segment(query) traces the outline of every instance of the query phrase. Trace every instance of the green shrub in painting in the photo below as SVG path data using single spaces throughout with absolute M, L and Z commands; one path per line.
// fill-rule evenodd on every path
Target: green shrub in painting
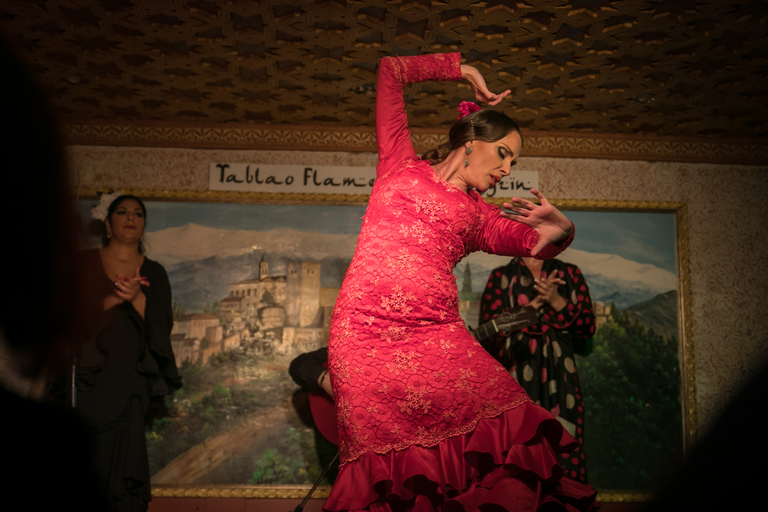
M 310 432 L 304 432 L 292 427 L 286 430 L 284 435 L 280 437 L 276 447 L 266 449 L 254 464 L 253 478 L 248 483 L 253 484 L 292 484 L 313 483 L 319 475 L 319 469 L 317 465 L 308 461 L 307 454 L 314 451 L 314 444 Z
M 585 405 L 585 452 L 590 483 L 600 489 L 652 489 L 668 464 L 682 461 L 682 415 L 680 395 L 681 383 L 677 339 L 673 336 L 668 339 L 632 319 L 628 312 L 614 308 L 607 322 L 600 326 L 593 340 L 595 350 L 587 357 L 578 359 L 577 364 L 583 389 Z

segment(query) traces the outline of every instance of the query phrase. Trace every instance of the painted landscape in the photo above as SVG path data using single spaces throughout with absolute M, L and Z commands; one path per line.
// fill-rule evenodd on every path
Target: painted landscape
M 286 372 L 294 356 L 326 345 L 331 312 L 359 233 L 364 207 L 206 204 L 148 202 L 147 225 L 148 256 L 160 262 L 168 272 L 174 296 L 174 352 L 185 386 L 156 407 L 146 430 L 154 485 L 264 485 L 313 483 L 334 449 L 312 429 L 305 396 Z M 677 320 L 677 288 L 674 219 L 673 214 L 574 212 L 568 214 L 578 227 L 576 242 L 560 258 L 578 265 L 585 275 L 601 321 L 591 354 L 578 360 L 586 402 L 586 451 L 590 482 L 602 489 L 649 489 L 667 462 L 682 458 L 680 386 Z M 477 300 L 492 269 L 508 262 L 507 258 L 473 253 L 455 268 L 463 315 L 468 325 L 477 325 Z M 81 201 L 83 217 L 95 201 Z

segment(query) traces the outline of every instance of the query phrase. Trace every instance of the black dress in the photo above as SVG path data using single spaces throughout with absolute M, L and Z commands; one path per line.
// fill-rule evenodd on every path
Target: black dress
M 170 334 L 173 323 L 170 285 L 164 267 L 146 257 L 139 272 L 146 277 L 150 286 L 140 286 L 147 299 L 144 318 L 128 303 L 124 302 L 103 312 L 94 332 L 84 347 L 77 362 L 76 410 L 94 433 L 94 466 L 104 485 L 113 511 L 145 511 L 151 498 L 148 459 L 145 435 L 145 417 L 151 397 L 166 395 L 181 386 L 170 341 Z M 99 276 L 92 285 L 101 300 L 115 289 L 103 269 L 98 249 L 85 254 L 91 276 Z

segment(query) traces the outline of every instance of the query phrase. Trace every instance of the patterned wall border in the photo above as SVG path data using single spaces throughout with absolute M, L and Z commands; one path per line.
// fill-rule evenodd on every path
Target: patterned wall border
M 199 487 L 174 487 L 152 486 L 152 498 L 240 498 L 263 499 L 302 499 L 306 497 L 311 487 L 307 486 L 282 486 L 262 487 L 254 486 L 232 487 L 234 486 L 205 488 Z M 628 492 L 598 492 L 597 500 L 606 503 L 631 503 L 646 502 L 652 500 L 652 493 L 646 492 L 626 491 Z M 312 499 L 326 499 L 330 494 L 331 486 L 323 485 L 316 488 L 312 495 Z
M 307 485 L 303 486 L 271 486 L 267 487 L 257 486 L 187 487 L 169 487 L 152 485 L 152 498 L 245 498 L 268 499 L 304 499 L 312 486 Z M 313 499 L 325 499 L 330 495 L 331 486 L 324 485 L 317 488 L 312 494 Z
M 94 122 L 65 124 L 63 128 L 65 142 L 73 145 L 164 147 L 204 149 L 232 149 L 376 152 L 374 129 L 370 127 L 324 127 L 245 125 L 193 125 L 158 123 L 148 124 Z M 594 135 L 567 133 L 525 132 L 524 154 L 528 156 L 549 157 L 718 163 L 761 165 L 768 164 L 768 139 L 739 140 L 666 138 L 647 135 Z M 413 129 L 413 140 L 418 153 L 434 147 L 444 140 L 446 130 Z
M 87 188 L 79 190 L 79 198 L 95 198 L 104 193 L 110 193 L 116 190 L 139 197 L 147 201 L 158 200 L 184 202 L 255 204 L 280 204 L 329 205 L 366 206 L 370 196 L 363 194 L 293 193 L 261 192 L 231 191 L 172 190 L 112 188 L 106 189 L 99 189 Z
M 696 439 L 696 396 L 694 347 L 692 331 L 690 261 L 687 210 L 686 204 L 680 202 L 607 200 L 550 199 L 551 203 L 564 210 L 675 212 L 678 261 L 678 283 L 679 289 L 678 312 L 679 338 L 681 342 L 681 401 L 683 409 L 683 436 L 685 450 L 691 449 Z M 162 200 L 166 201 L 263 204 L 365 205 L 368 199 L 366 195 L 232 192 L 183 190 L 121 189 L 125 193 L 133 194 L 145 200 Z M 152 486 L 152 497 L 214 498 L 219 497 L 246 498 L 304 498 L 310 486 L 262 486 L 183 487 L 171 486 Z M 652 493 L 641 490 L 623 491 L 608 490 L 599 492 L 598 501 L 628 503 L 650 501 Z M 85 189 L 80 191 L 80 198 L 95 198 L 102 192 L 111 192 L 112 190 Z M 327 498 L 331 487 L 321 485 L 313 494 L 313 498 Z M 487 202 L 500 205 L 504 198 L 488 198 Z

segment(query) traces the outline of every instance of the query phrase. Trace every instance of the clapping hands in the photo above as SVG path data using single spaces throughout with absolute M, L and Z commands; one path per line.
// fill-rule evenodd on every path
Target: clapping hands
M 558 276 L 558 270 L 554 270 L 548 275 L 544 274 L 540 279 L 534 279 L 534 288 L 538 294 L 530 303 L 534 307 L 538 309 L 548 304 L 556 310 L 560 310 L 565 304 L 565 300 L 558 294 L 558 285 L 565 284 L 565 281 Z
M 145 277 L 140 275 L 140 268 L 137 267 L 133 277 L 129 278 L 122 277 L 118 275 L 116 277 L 116 281 L 114 282 L 116 295 L 123 300 L 129 302 L 133 302 L 142 293 L 140 284 L 141 285 L 149 286 L 149 283 Z

